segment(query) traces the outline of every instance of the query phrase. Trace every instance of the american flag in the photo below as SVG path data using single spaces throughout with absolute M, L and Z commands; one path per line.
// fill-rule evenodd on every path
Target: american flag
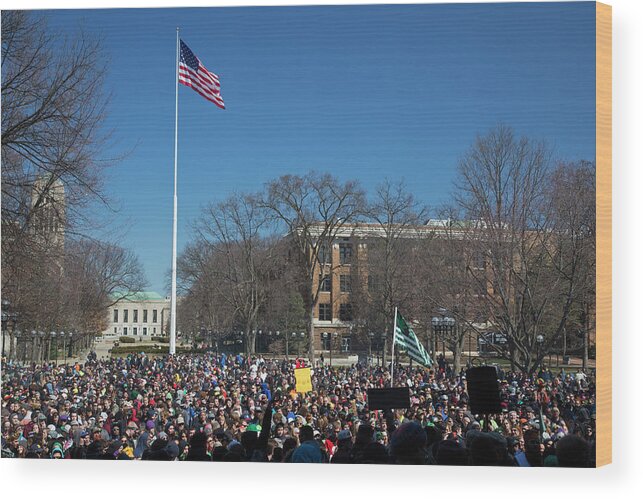
M 207 70 L 186 44 L 181 39 L 180 44 L 179 82 L 186 86 L 190 87 L 206 99 L 212 102 L 220 108 L 225 109 L 224 103 L 220 93 L 220 83 L 217 75 Z

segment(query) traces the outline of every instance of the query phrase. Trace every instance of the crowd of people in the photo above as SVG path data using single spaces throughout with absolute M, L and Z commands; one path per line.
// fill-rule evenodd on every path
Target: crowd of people
M 349 367 L 316 366 L 311 368 L 313 391 L 297 393 L 294 369 L 304 362 L 300 360 L 211 354 L 152 357 L 140 354 L 102 360 L 90 355 L 86 362 L 71 365 L 33 364 L 27 366 L 2 362 L 2 457 L 68 459 L 113 459 L 257 462 L 533 466 L 587 467 L 595 465 L 595 379 L 593 373 L 542 370 L 533 375 L 515 372 L 500 373 L 501 412 L 489 415 L 472 414 L 466 387 L 466 370 L 455 374 L 443 359 L 434 369 L 396 364 L 393 385 L 409 387 L 410 408 L 393 410 L 369 410 L 367 389 L 392 386 L 389 368 L 357 364 Z

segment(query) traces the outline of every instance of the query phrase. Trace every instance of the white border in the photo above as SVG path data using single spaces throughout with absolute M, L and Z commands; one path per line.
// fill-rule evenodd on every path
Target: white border
M 233 493 L 235 498 L 283 496 L 300 499 L 312 497 L 346 497 L 350 494 L 371 495 L 379 497 L 429 497 L 444 493 L 449 499 L 467 497 L 500 499 L 504 497 L 537 498 L 611 496 L 629 487 L 634 492 L 642 474 L 638 468 L 643 450 L 640 440 L 642 389 L 635 368 L 643 351 L 642 334 L 637 328 L 637 307 L 640 295 L 641 269 L 641 241 L 642 163 L 641 90 L 643 83 L 640 56 L 643 38 L 640 22 L 643 17 L 643 2 L 628 0 L 612 0 L 613 10 L 613 118 L 614 158 L 613 195 L 614 278 L 613 285 L 614 307 L 613 311 L 614 397 L 613 464 L 597 470 L 525 469 L 427 467 L 332 466 L 213 463 L 83 462 L 42 462 L 1 459 L 0 464 L 3 492 L 9 497 L 37 494 L 99 498 L 104 497 L 189 497 L 201 493 L 213 496 Z M 1 9 L 22 8 L 157 7 L 178 6 L 176 0 L 13 1 L 0 0 Z M 436 2 L 355 1 L 315 2 L 300 0 L 265 3 L 272 5 L 410 3 L 440 3 Z M 189 6 L 264 5 L 261 1 L 247 2 L 224 2 L 188 0 Z

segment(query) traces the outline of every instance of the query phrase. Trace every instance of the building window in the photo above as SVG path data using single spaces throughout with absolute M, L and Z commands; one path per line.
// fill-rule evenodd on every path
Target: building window
M 114 336 L 118 335 L 117 334 L 117 327 L 114 327 Z
M 329 275 L 323 276 L 320 273 L 319 277 L 321 284 L 320 291 L 325 292 L 330 292 L 331 290 L 331 276 Z
M 339 312 L 339 316 L 340 320 L 345 321 L 352 321 L 353 319 L 352 309 L 352 305 L 348 303 L 346 304 L 340 304 Z
M 153 333 L 155 336 L 156 332 L 156 327 L 154 327 L 153 329 Z
M 148 311 L 149 310 L 145 309 L 143 311 L 143 322 L 146 323 L 148 322 Z
M 321 303 L 323 304 L 319 304 L 319 320 L 324 321 L 331 321 L 332 319 L 331 304 L 327 303 Z
M 152 321 L 153 323 L 157 323 L 158 322 L 157 311 L 156 309 L 153 310 Z
M 137 335 L 138 333 L 138 329 L 137 327 L 133 327 L 133 335 Z
M 128 334 L 128 329 L 127 327 L 123 327 L 123 335 L 127 336 Z
M 141 334 L 145 335 L 149 334 L 147 332 L 147 327 L 143 327 L 143 333 Z
M 331 262 L 331 252 L 327 243 L 321 243 L 321 245 L 318 254 L 318 259 L 321 264 L 330 264 Z
M 118 321 L 118 309 L 114 309 L 113 314 L 113 323 L 117 323 Z
M 350 293 L 351 291 L 351 276 L 349 275 L 340 275 L 340 291 L 343 293 Z
M 351 337 L 349 336 L 342 336 L 341 341 L 341 347 L 340 347 L 342 352 L 350 352 L 351 350 Z
M 129 316 L 128 312 L 129 312 L 126 308 L 123 312 L 123 322 L 125 322 L 125 323 L 129 321 Z
M 352 259 L 352 244 L 348 243 L 339 243 L 339 250 L 340 264 L 344 265 L 345 264 L 350 264 Z
M 138 309 L 134 309 L 133 312 L 133 322 L 136 323 L 138 322 Z

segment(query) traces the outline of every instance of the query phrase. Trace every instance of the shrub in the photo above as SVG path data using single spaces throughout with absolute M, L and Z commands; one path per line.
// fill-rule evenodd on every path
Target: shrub
M 134 337 L 126 336 L 120 336 L 119 338 L 119 342 L 124 343 L 135 343 L 136 339 Z
M 131 354 L 135 354 L 143 352 L 150 354 L 165 355 L 169 353 L 169 346 L 163 345 L 147 345 L 143 346 L 139 345 L 127 345 L 123 346 L 113 347 L 110 352 L 112 356 L 118 356 Z M 177 353 L 205 353 L 207 350 L 199 349 L 194 349 L 188 346 L 179 346 L 175 349 Z

